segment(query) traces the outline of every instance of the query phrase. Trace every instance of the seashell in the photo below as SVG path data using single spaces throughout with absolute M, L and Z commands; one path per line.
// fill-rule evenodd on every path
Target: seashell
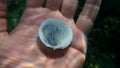
M 49 19 L 44 20 L 39 28 L 39 32 L 38 30 L 39 34 L 39 37 L 42 42 L 42 44 L 43 42 L 45 46 L 48 47 L 55 49 L 63 49 L 69 46 L 72 40 L 73 34 L 71 27 L 63 21 L 58 19 L 53 18 L 49 18 Z

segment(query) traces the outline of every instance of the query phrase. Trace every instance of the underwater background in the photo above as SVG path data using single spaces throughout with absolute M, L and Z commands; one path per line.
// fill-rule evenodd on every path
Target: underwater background
M 84 64 L 84 68 L 120 68 L 120 64 L 119 60 L 120 60 L 119 56 L 118 56 L 120 48 L 119 49 L 120 43 L 120 0 L 102 0 L 102 2 L 100 10 L 94 22 L 94 26 L 93 27 L 89 33 L 87 37 L 88 37 L 88 48 L 86 56 L 86 60 Z M 7 16 L 8 22 L 8 32 L 11 32 L 17 25 L 21 17 L 24 10 L 26 1 L 24 0 L 8 0 L 8 9 L 7 13 L 8 12 Z M 79 0 L 79 3 L 78 8 L 76 12 L 74 20 L 76 21 L 77 18 L 79 14 L 82 10 L 84 6 L 85 0 Z

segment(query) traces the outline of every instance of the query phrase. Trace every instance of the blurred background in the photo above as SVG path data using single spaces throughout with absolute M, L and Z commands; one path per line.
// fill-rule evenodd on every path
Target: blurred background
M 118 55 L 119 55 L 120 37 L 120 29 L 119 31 L 120 27 L 120 0 L 103 0 L 101 6 L 100 10 L 94 22 L 94 25 L 92 29 L 88 35 L 88 50 L 86 56 L 87 54 L 87 58 L 84 64 L 84 68 L 120 68 L 120 64 L 119 59 L 120 59 Z M 21 17 L 24 10 L 26 1 L 24 0 L 8 0 L 8 12 L 7 10 L 8 14 L 7 16 L 8 22 L 8 32 L 11 32 L 17 25 Z M 76 12 L 74 20 L 76 21 L 77 18 L 79 14 L 82 10 L 85 2 L 85 0 L 79 0 L 79 3 L 78 8 Z

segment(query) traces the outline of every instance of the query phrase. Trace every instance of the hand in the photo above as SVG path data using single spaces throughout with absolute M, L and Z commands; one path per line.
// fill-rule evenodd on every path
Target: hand
M 26 7 L 26 8 L 20 21 L 19 24 L 14 31 L 12 31 L 9 35 L 6 31 L 6 26 L 7 20 L 6 22 L 5 15 L 7 14 L 2 15 L 0 19 L 0 24 L 4 25 L 2 26 L 0 25 L 0 68 L 73 68 L 82 67 L 84 60 L 85 62 L 86 44 L 86 40 L 85 35 L 91 27 L 92 25 L 93 20 L 95 19 L 96 15 L 98 12 L 101 0 L 86 0 L 85 6 L 78 19 L 76 23 L 76 25 L 73 19 L 77 6 L 78 2 L 77 0 L 47 0 L 46 5 L 43 9 L 44 0 L 27 0 Z M 53 50 L 44 46 L 44 45 L 40 40 L 38 37 L 38 29 L 42 21 L 43 21 L 48 18 L 56 18 L 64 21 L 70 25 L 73 31 L 73 39 L 71 44 L 69 48 L 63 49 Z M 0 0 L 4 7 L 4 9 L 0 9 L 0 11 L 5 13 L 6 9 L 6 4 L 5 0 Z M 60 9 L 62 3 L 62 7 L 60 11 Z

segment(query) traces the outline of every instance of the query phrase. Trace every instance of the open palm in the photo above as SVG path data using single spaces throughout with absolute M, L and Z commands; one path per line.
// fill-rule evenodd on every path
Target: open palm
M 86 38 L 84 34 L 85 34 L 92 25 L 92 21 L 93 21 L 99 9 L 100 1 L 102 0 L 87 0 L 84 8 L 75 25 L 75 23 L 73 20 L 74 15 L 78 2 L 77 0 L 47 0 L 46 5 L 43 9 L 44 0 L 27 0 L 26 9 L 16 29 L 9 34 L 5 31 L 5 27 L 4 26 L 2 31 L 1 29 L 0 38 L 0 62 L 1 68 L 75 68 L 81 66 L 85 60 L 86 46 Z M 48 18 L 54 18 L 59 19 L 64 21 L 71 26 L 71 27 L 73 31 L 73 38 L 72 42 L 68 48 L 64 49 L 53 50 L 53 49 L 45 47 L 38 37 L 38 29 L 42 21 L 43 21 Z M 4 0 L 0 0 L 3 4 L 5 4 Z M 1 21 L 5 23 L 6 21 L 1 19 Z M 62 7 L 60 10 L 61 5 L 62 3 Z M 0 17 L 3 17 L 4 19 L 4 15 Z M 89 12 L 92 11 L 92 13 Z

